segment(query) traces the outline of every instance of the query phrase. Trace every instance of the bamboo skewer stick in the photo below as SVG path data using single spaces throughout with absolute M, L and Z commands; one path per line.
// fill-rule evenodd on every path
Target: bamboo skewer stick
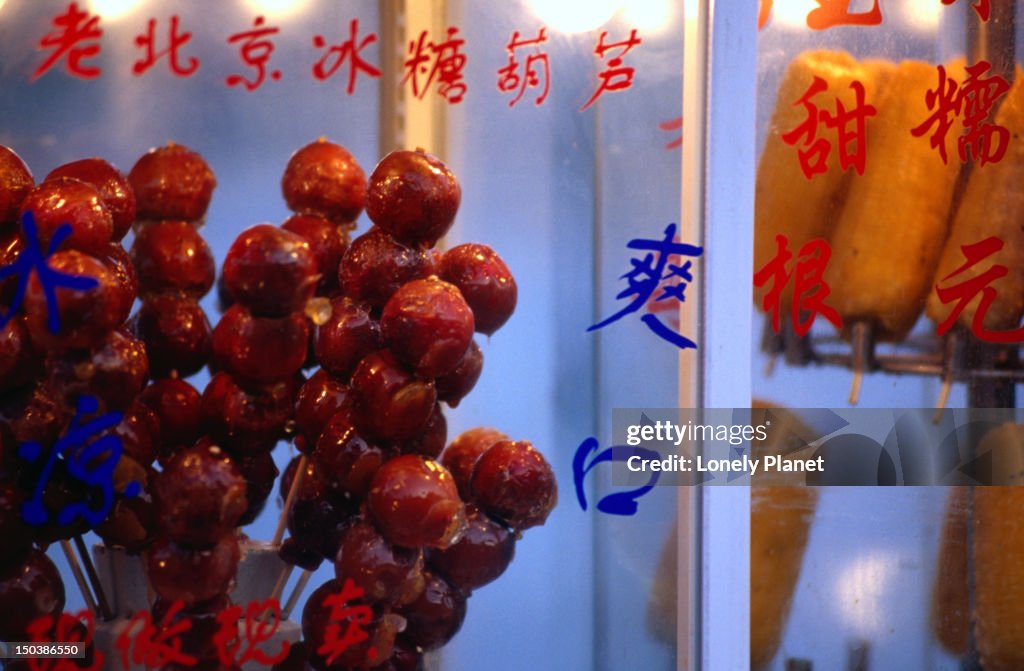
M 295 607 L 301 595 L 308 583 L 312 575 L 311 571 L 307 569 L 302 572 L 282 612 L 282 619 L 287 620 Z
M 302 455 L 299 460 L 295 475 L 292 482 L 281 513 L 275 533 L 272 540 L 272 545 L 276 547 L 280 546 L 283 537 L 288 515 L 303 481 L 307 468 L 308 458 L 306 455 Z
M 282 510 L 272 542 L 273 547 L 280 547 L 286 526 L 289 513 L 300 489 L 307 470 L 308 459 L 306 455 L 301 455 Z M 270 596 L 271 600 L 279 600 L 283 594 L 286 585 L 292 573 L 294 567 L 288 564 L 282 570 Z M 283 616 L 285 620 L 287 616 Z
M 67 540 L 61 540 L 60 545 L 73 575 L 87 606 L 92 613 L 97 613 L 97 606 L 94 600 L 71 543 Z
M 73 540 L 80 556 L 87 576 L 94 592 L 98 603 L 100 615 L 105 622 L 113 619 L 113 613 L 108 602 L 101 582 L 94 566 L 89 556 L 87 547 L 81 535 L 76 535 Z
M 294 565 L 288 564 L 282 569 L 274 588 L 269 598 L 272 600 L 279 600 L 283 593 L 286 585 L 294 569 Z

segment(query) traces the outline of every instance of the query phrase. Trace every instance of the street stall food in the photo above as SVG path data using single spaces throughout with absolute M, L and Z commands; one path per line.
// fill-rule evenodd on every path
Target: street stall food
M 241 626 L 242 610 L 230 598 L 248 542 L 240 529 L 259 515 L 279 474 L 270 455 L 281 439 L 293 441 L 301 454 L 280 480 L 288 538 L 272 541 L 283 562 L 310 571 L 326 559 L 334 564 L 336 577 L 315 590 L 303 609 L 301 658 L 318 669 L 378 667 L 387 662 L 413 669 L 424 652 L 444 645 L 461 627 L 470 594 L 503 574 L 524 531 L 543 524 L 557 502 L 557 484 L 547 459 L 528 441 L 511 439 L 496 430 L 474 429 L 448 443 L 443 403 L 455 407 L 472 390 L 484 364 L 474 333 L 493 334 L 516 308 L 516 281 L 494 249 L 471 242 L 443 252 L 432 247 L 454 222 L 461 188 L 442 161 L 420 150 L 389 153 L 368 179 L 346 149 L 321 138 L 294 153 L 280 185 L 293 214 L 281 227 L 261 223 L 240 233 L 225 257 L 219 290 L 224 311 L 213 329 L 198 302 L 215 284 L 215 261 L 200 231 L 217 180 L 199 153 L 174 142 L 144 154 L 126 178 L 99 158 L 62 165 L 37 186 L 15 152 L 5 148 L 0 200 L 4 203 L 5 264 L 26 274 L 23 283 L 4 292 L 2 447 L 0 478 L 0 526 L 7 538 L 0 561 L 0 640 L 28 640 L 36 619 L 62 611 L 65 585 L 42 548 L 94 529 L 109 547 L 143 556 L 152 621 L 190 623 L 179 652 L 201 665 L 228 664 L 217 632 Z M 97 506 L 79 525 L 44 523 L 78 493 Z M 101 425 L 103 449 L 65 446 L 59 436 L 85 422 Z M 366 630 L 369 643 L 338 647 L 335 629 L 343 621 Z M 350 243 L 349 233 L 367 198 L 374 227 Z M 184 380 L 207 365 L 214 375 L 201 391 Z M 43 497 L 30 486 L 42 474 L 51 478 Z M 129 252 L 118 241 L 133 227 Z M 81 475 L 85 462 L 94 468 L 91 481 Z M 18 264 L 37 263 L 30 277 Z

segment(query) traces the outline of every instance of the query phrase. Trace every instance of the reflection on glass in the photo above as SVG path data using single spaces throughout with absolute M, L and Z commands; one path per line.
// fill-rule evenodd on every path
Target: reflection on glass
M 595 29 L 611 19 L 621 6 L 621 3 L 611 0 L 528 0 L 529 9 L 543 22 L 554 30 L 566 33 L 585 32 Z
M 840 617 L 847 621 L 850 630 L 862 638 L 870 640 L 881 634 L 887 625 L 884 615 L 887 611 L 887 601 L 891 594 L 892 582 L 897 561 L 896 557 L 890 553 L 876 552 L 869 555 L 853 558 L 848 565 L 841 570 L 836 581 L 837 599 Z
M 245 0 L 246 6 L 258 15 L 279 19 L 291 17 L 304 11 L 308 8 L 309 0 Z
M 101 16 L 104 21 L 115 20 L 126 16 L 139 8 L 144 4 L 145 0 L 89 0 L 89 9 L 91 13 Z M 2 6 L 4 0 L 0 0 L 0 6 Z
M 626 3 L 622 9 L 624 18 L 633 26 L 637 27 L 642 33 L 658 33 L 670 26 L 674 17 L 675 5 L 671 0 L 641 0 L 634 2 Z
M 771 21 L 776 25 L 788 28 L 797 28 L 801 27 L 806 29 L 806 17 L 809 12 L 819 6 L 814 0 L 775 0 L 772 9 Z

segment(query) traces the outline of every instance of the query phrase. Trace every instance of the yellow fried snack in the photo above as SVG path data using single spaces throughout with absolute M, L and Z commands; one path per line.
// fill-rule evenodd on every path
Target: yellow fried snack
M 937 569 L 932 593 L 931 624 L 936 639 L 949 653 L 959 657 L 967 652 L 970 628 L 970 618 L 967 533 L 969 514 L 969 489 L 965 487 L 955 487 L 950 490 L 941 533 Z
M 856 106 L 856 93 L 850 86 L 855 80 L 863 84 L 868 102 L 876 95 L 876 80 L 886 67 L 878 61 L 863 65 L 844 51 L 805 51 L 791 62 L 782 81 L 756 178 L 754 272 L 764 267 L 777 253 L 776 235 L 787 236 L 789 250 L 795 255 L 804 243 L 817 238 L 828 239 L 837 219 L 846 186 L 853 170 L 842 170 L 837 149 L 834 145 L 825 164 L 827 170 L 808 179 L 802 171 L 796 148 L 783 140 L 782 136 L 796 129 L 807 119 L 808 111 L 799 101 L 819 76 L 826 84 L 828 89 L 814 98 L 824 110 L 834 111 L 837 99 L 847 110 Z M 793 297 L 791 283 L 782 294 L 782 308 L 787 311 Z M 755 302 L 761 307 L 764 293 L 770 286 L 755 289 Z
M 832 255 L 824 277 L 831 290 L 828 301 L 842 316 L 846 328 L 856 320 L 873 322 L 879 340 L 901 340 L 913 326 L 924 306 L 947 233 L 950 206 L 960 165 L 955 159 L 945 165 L 926 138 L 914 137 L 909 131 L 927 117 L 926 93 L 937 84 L 936 66 L 920 61 L 903 61 L 889 77 L 883 97 L 875 104 L 877 115 L 867 137 L 867 165 L 864 174 L 852 177 L 838 222 L 831 237 Z
M 799 476 L 791 473 L 762 473 L 752 477 L 750 525 L 750 643 L 751 669 L 759 669 L 769 664 L 778 649 L 800 573 L 811 524 L 816 512 L 818 493 L 815 488 L 793 484 Z M 789 451 L 790 447 L 779 441 L 788 435 L 808 437 L 811 432 L 792 411 L 754 400 L 754 408 L 770 408 L 772 429 L 767 441 L 752 441 L 752 456 L 760 459 L 767 455 L 787 454 L 788 458 L 800 458 L 800 454 Z M 754 415 L 751 420 L 753 424 L 763 423 L 762 415 Z
M 814 517 L 817 503 L 817 490 L 807 487 L 783 486 L 751 487 L 750 554 L 750 639 L 751 669 L 758 669 L 768 664 L 778 648 L 800 572 L 811 523 Z
M 982 166 L 975 164 L 958 208 L 933 281 L 927 304 L 927 316 L 941 325 L 950 315 L 957 302 L 943 303 L 933 287 L 940 286 L 945 288 L 968 281 L 984 273 L 995 264 L 1006 266 L 1007 274 L 988 285 L 998 293 L 984 315 L 983 327 L 990 330 L 1006 330 L 1016 328 L 1024 314 L 1024 235 L 1021 230 L 1024 214 L 1024 144 L 1020 136 L 1024 133 L 1024 73 L 1018 68 L 1016 80 L 997 112 L 994 123 L 1007 129 L 1011 137 L 1002 160 Z M 992 236 L 999 238 L 1003 244 L 1002 249 L 978 263 L 947 279 L 967 262 L 962 246 L 978 243 Z M 980 292 L 967 305 L 957 319 L 958 324 L 970 328 L 981 301 Z
M 1019 671 L 1024 668 L 1024 558 L 1024 487 L 977 487 L 973 492 L 973 557 L 975 601 L 974 605 L 975 637 L 983 668 L 987 671 Z

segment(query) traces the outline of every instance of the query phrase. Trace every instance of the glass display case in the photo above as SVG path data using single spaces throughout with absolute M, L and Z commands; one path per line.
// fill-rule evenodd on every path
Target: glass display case
M 147 346 L 150 367 L 143 382 L 185 380 L 201 398 L 203 434 L 232 460 L 269 453 L 278 472 L 305 455 L 320 468 L 276 477 L 263 512 L 241 528 L 242 556 L 236 577 L 211 586 L 210 533 L 183 540 L 173 511 L 211 492 L 195 472 L 173 487 L 167 483 L 193 448 L 187 421 L 156 408 L 163 422 L 159 460 L 124 473 L 133 445 L 122 445 L 122 470 L 106 476 L 117 497 L 105 499 L 103 483 L 87 482 L 81 503 L 96 509 L 97 519 L 40 531 L 20 513 L 50 484 L 28 457 L 50 458 L 66 480 L 82 447 L 62 451 L 71 416 L 134 417 L 137 389 L 120 379 L 126 398 L 114 403 L 95 384 L 94 343 L 43 345 L 30 375 L 4 383 L 4 516 L 49 559 L 14 545 L 5 559 L 4 609 L 23 607 L 0 637 L 15 642 L 95 641 L 87 668 L 174 668 L 244 662 L 244 668 L 267 668 L 311 627 L 334 628 L 335 650 L 357 650 L 360 625 L 386 650 L 387 628 L 408 657 L 424 649 L 427 669 L 676 669 L 678 655 L 677 546 L 690 547 L 680 534 L 677 490 L 652 491 L 633 516 L 609 515 L 594 507 L 613 488 L 603 467 L 577 475 L 573 459 L 589 438 L 609 444 L 612 406 L 673 407 L 693 351 L 678 343 L 699 336 L 680 325 L 679 308 L 697 297 L 636 304 L 627 279 L 638 240 L 667 241 L 691 234 L 681 216 L 683 8 L 674 2 L 610 3 L 386 1 L 242 0 L 215 3 L 90 0 L 0 1 L 0 142 L 23 160 L 39 190 L 58 165 L 98 156 L 129 176 L 140 210 L 121 245 L 136 268 L 166 244 L 179 246 L 141 289 L 131 313 L 148 310 L 151 327 L 133 315 L 122 335 Z M 444 604 L 469 604 L 460 632 L 417 644 L 412 606 L 339 591 L 328 609 L 321 586 L 335 577 L 338 542 L 312 559 L 300 552 L 343 529 L 338 510 L 351 504 L 351 515 L 373 515 L 339 479 L 354 467 L 336 462 L 330 477 L 301 411 L 280 425 L 282 437 L 272 448 L 242 441 L 219 394 L 237 393 L 260 408 L 252 422 L 269 421 L 271 391 L 296 351 L 310 349 L 303 376 L 312 381 L 329 345 L 316 345 L 338 310 L 324 284 L 301 310 L 258 306 L 276 290 L 265 277 L 248 291 L 225 267 L 229 249 L 259 247 L 253 225 L 280 226 L 294 211 L 328 216 L 284 186 L 293 154 L 329 144 L 343 146 L 363 169 L 373 199 L 374 165 L 395 149 L 426 151 L 442 160 L 457 178 L 462 198 L 454 224 L 427 258 L 439 268 L 448 251 L 466 243 L 486 243 L 508 264 L 519 291 L 514 315 L 499 332 L 475 334 L 486 365 L 471 395 L 444 403 L 448 443 L 471 427 L 488 426 L 536 446 L 558 481 L 558 502 L 543 525 L 516 533 L 514 559 L 500 579 L 478 589 L 445 587 Z M 174 215 L 145 206 L 142 158 L 153 149 L 199 153 L 216 181 L 207 211 Z M 258 321 L 306 318 L 312 340 L 245 352 L 226 344 L 234 299 Z M 157 361 L 160 339 L 174 329 L 180 294 L 201 307 L 213 330 L 211 357 Z M 20 201 L 4 213 L 5 268 L 15 268 L 32 236 L 23 214 L 44 215 Z M 61 395 L 49 434 L 31 451 L 31 396 Z M 206 254 L 195 230 L 213 255 L 219 286 L 170 287 Z M 388 459 L 419 451 L 389 433 L 393 417 L 367 431 Z M 374 223 L 366 212 L 331 219 L 353 249 Z M 145 251 L 145 236 L 170 228 L 168 218 L 189 220 L 158 250 Z M 176 173 L 153 177 L 172 190 L 192 188 L 195 175 Z M 434 550 L 413 550 L 432 581 L 442 563 Z M 40 512 L 51 526 L 72 500 L 44 501 Z M 156 575 L 178 560 L 160 552 L 187 555 L 193 563 L 170 578 Z M 108 527 L 111 514 L 135 523 L 132 541 Z M 31 561 L 46 567 L 35 587 L 18 586 Z M 72 388 L 53 372 L 61 359 L 73 356 Z M 425 629 L 452 623 L 430 608 L 419 620 Z M 357 303 L 355 280 L 340 280 L 341 292 Z M 345 167 L 334 162 L 321 178 L 342 180 Z M 35 668 L 70 668 L 61 660 L 34 660 Z M 334 478 L 334 494 L 305 490 Z M 99 397 L 100 408 L 74 406 L 83 397 Z M 516 525 L 512 518 L 491 513 L 491 525 Z M 192 620 L 173 619 L 176 598 Z M 387 278 L 377 269 L 368 282 L 385 286 Z M 412 384 L 431 384 L 434 376 L 420 372 Z M 23 322 L 28 304 L 4 327 Z M 348 664 L 370 669 L 371 656 Z M 222 514 L 206 511 L 210 528 Z M 367 307 L 375 320 L 385 305 Z M 329 371 L 344 387 L 348 376 Z
M 465 0 L 226 0 L 0 0 L 0 534 L 0 669 L 582 669 L 589 670 L 1024 669 L 1018 484 L 1023 463 L 1016 396 L 1023 307 L 1021 249 L 1024 84 L 1017 75 L 1018 2 L 987 0 L 818 0 L 469 3 Z M 84 644 L 90 655 L 75 662 L 41 656 L 44 645 Z M 724 435 L 683 433 L 695 424 L 726 428 Z

